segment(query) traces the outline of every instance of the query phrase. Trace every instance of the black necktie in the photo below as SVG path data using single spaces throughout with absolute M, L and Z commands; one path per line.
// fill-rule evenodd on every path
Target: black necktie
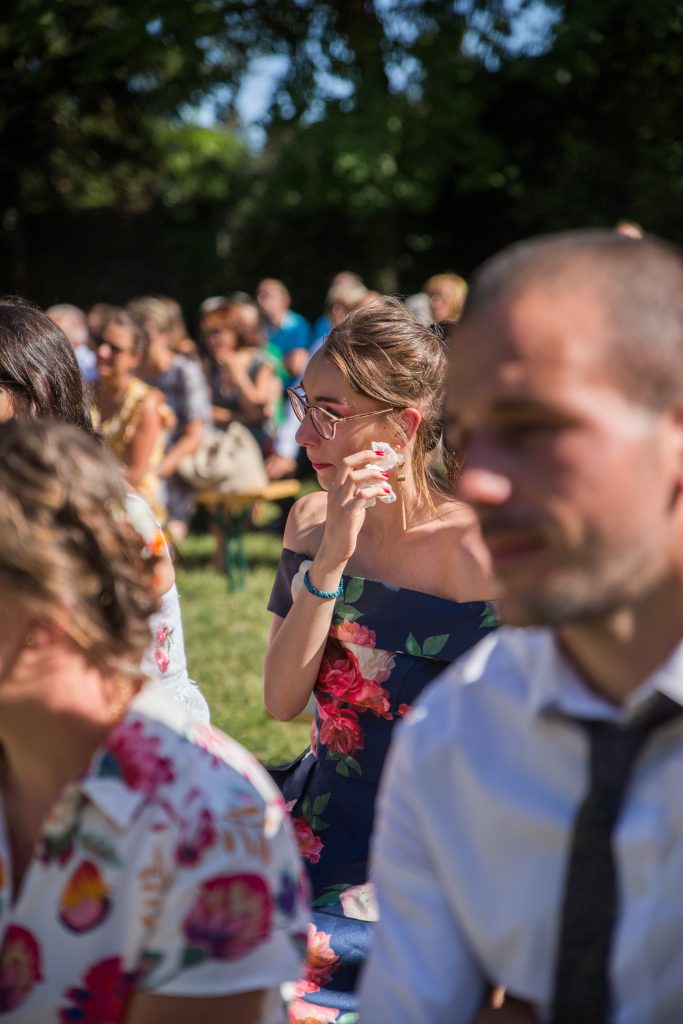
M 590 786 L 575 819 L 566 878 L 555 977 L 552 1018 L 553 1024 L 602 1024 L 609 1020 L 610 998 L 608 971 L 612 935 L 617 916 L 617 883 L 612 848 L 612 833 L 618 818 L 635 759 L 652 731 L 683 712 L 683 706 L 658 693 L 639 717 L 625 726 L 599 721 L 579 721 L 588 733 L 590 744 Z

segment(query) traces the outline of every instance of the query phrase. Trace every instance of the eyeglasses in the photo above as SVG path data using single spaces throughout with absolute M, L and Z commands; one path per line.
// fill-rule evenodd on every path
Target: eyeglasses
M 317 433 L 325 440 L 334 440 L 337 424 L 344 422 L 383 414 L 393 411 L 397 407 L 390 407 L 347 416 L 338 416 L 318 406 L 309 403 L 305 395 L 290 387 L 287 391 L 287 395 L 294 413 L 301 423 L 310 412 L 311 422 Z
M 106 345 L 114 355 L 123 353 L 127 354 L 131 354 L 132 350 L 127 349 L 113 343 L 102 338 L 99 338 L 95 343 L 95 348 L 98 350 Z

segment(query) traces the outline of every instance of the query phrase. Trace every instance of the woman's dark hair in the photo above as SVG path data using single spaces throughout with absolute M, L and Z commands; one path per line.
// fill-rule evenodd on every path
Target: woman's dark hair
M 10 395 L 15 416 L 20 419 L 42 417 L 67 423 L 93 433 L 93 427 L 79 367 L 72 346 L 63 331 L 40 310 L 16 298 L 1 298 L 0 303 L 0 389 L 5 389 Z
M 101 335 L 110 324 L 122 327 L 129 331 L 132 339 L 134 354 L 140 356 L 143 360 L 146 355 L 149 347 L 149 338 L 143 322 L 139 315 L 122 307 L 111 307 L 103 319 Z

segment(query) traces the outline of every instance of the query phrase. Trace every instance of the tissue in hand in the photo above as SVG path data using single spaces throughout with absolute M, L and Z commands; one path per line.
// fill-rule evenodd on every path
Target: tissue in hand
M 396 451 L 386 442 L 372 442 L 371 447 L 373 451 L 384 454 L 381 462 L 369 464 L 367 468 L 371 468 L 386 471 L 394 468 L 404 463 L 404 455 Z M 392 503 L 397 500 L 395 492 L 387 482 L 386 486 L 389 487 L 389 493 L 380 496 L 379 500 L 385 503 Z M 373 497 L 366 502 L 364 507 L 369 508 L 375 505 L 376 499 Z

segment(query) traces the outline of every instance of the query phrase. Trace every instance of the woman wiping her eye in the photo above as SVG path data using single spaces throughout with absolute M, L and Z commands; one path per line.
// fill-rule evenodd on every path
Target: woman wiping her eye
M 308 1019 L 313 1011 L 329 1022 L 355 1012 L 354 985 L 367 949 L 376 909 L 366 867 L 377 786 L 394 727 L 430 680 L 496 623 L 487 601 L 494 596 L 485 552 L 472 510 L 450 497 L 455 459 L 442 449 L 442 402 L 446 357 L 443 341 L 395 300 L 378 300 L 351 313 L 333 331 L 306 368 L 301 389 L 288 393 L 300 425 L 296 440 L 305 448 L 322 490 L 297 501 L 287 521 L 282 557 L 270 604 L 273 620 L 264 673 L 266 707 L 276 717 L 286 721 L 301 713 L 314 694 L 315 716 L 311 750 L 286 769 L 273 772 L 291 809 L 300 849 L 308 867 L 314 894 L 307 973 L 290 1012 L 292 1021 Z

